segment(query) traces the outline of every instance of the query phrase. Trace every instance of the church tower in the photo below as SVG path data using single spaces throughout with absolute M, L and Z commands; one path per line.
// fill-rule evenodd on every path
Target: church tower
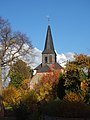
M 52 36 L 50 25 L 48 25 L 47 33 L 46 38 L 45 45 L 44 49 L 42 53 L 42 66 L 48 65 L 49 66 L 52 64 L 56 63 L 56 53 L 55 53 L 53 41 Z
M 44 49 L 42 53 L 42 63 L 34 69 L 38 72 L 36 73 L 42 73 L 47 72 L 58 69 L 61 71 L 63 69 L 62 66 L 60 66 L 57 62 L 56 57 L 56 53 L 54 47 L 52 35 L 50 25 L 48 21 L 48 25 L 46 37 Z

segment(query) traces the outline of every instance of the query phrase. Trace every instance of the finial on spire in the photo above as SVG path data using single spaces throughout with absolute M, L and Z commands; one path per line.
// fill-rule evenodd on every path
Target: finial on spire
M 51 17 L 47 16 L 48 20 L 48 25 L 50 25 L 50 18 Z

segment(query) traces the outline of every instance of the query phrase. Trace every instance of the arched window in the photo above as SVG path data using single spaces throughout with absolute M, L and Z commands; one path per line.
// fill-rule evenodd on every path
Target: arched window
M 45 57 L 45 63 L 47 63 L 47 57 Z
M 49 58 L 49 62 L 52 63 L 52 55 L 50 55 Z

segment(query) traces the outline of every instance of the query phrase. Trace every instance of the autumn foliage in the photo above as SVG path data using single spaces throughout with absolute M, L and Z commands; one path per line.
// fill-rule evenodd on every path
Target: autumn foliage
M 71 98 L 74 98 L 74 101 L 76 97 L 77 98 L 80 98 L 76 96 L 79 95 L 83 98 L 83 100 L 84 102 L 89 103 L 90 103 L 90 56 L 85 55 L 81 54 L 80 55 L 76 55 L 75 58 L 75 60 L 71 62 L 68 62 L 66 66 L 65 80 L 65 84 L 64 85 L 66 88 L 66 93 L 69 93 L 64 97 L 71 101 Z M 74 97 L 72 96 L 75 96 L 75 98 Z
M 19 104 L 21 98 L 21 94 L 20 91 L 13 86 L 10 86 L 8 87 L 3 90 L 4 100 L 4 105 L 7 106 L 13 106 L 17 104 Z
M 71 102 L 83 102 L 83 97 L 81 96 L 77 93 L 73 92 L 71 92 L 67 93 L 64 97 L 64 100 Z
M 3 89 L 4 103 L 5 106 L 14 106 L 19 104 L 21 100 L 22 101 L 25 95 L 26 97 L 29 93 L 30 94 L 29 84 L 30 80 L 26 79 L 24 80 L 23 80 L 20 87 L 18 88 L 14 87 L 16 86 L 11 85 Z
M 36 86 L 34 87 L 36 92 L 38 96 L 38 100 L 41 101 L 46 100 L 44 101 L 48 101 L 56 98 L 57 94 L 57 87 L 59 80 L 58 80 L 60 76 L 60 73 L 62 72 L 55 71 L 54 69 L 54 71 L 44 74 L 41 80 L 38 84 L 34 85 Z
M 85 55 L 76 55 L 75 58 L 75 60 L 70 62 L 67 62 L 65 70 L 65 71 L 62 75 L 61 71 L 57 70 L 53 70 L 46 73 L 43 73 L 40 78 L 36 84 L 34 84 L 33 89 L 30 89 L 30 79 L 24 78 L 26 79 L 22 80 L 18 87 L 11 85 L 6 88 L 5 87 L 3 91 L 4 99 L 4 105 L 12 107 L 19 116 L 22 112 L 23 113 L 22 118 L 28 116 L 26 115 L 31 115 L 36 112 L 38 111 L 38 106 L 45 104 L 49 103 L 52 101 L 57 101 L 58 99 L 67 103 L 85 103 L 90 104 L 90 57 Z

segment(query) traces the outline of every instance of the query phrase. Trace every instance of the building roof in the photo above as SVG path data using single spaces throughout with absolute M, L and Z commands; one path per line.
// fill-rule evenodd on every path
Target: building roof
M 53 69 L 63 69 L 63 68 L 59 63 L 55 63 L 51 65 L 50 68 Z
M 63 69 L 63 68 L 60 64 L 56 63 L 53 64 L 52 63 L 49 67 L 48 65 L 42 66 L 42 64 L 41 64 L 34 69 L 37 70 L 38 73 L 49 72 L 53 70 L 59 69 Z
M 42 68 L 42 63 L 36 67 L 35 70 L 38 70 Z
M 42 54 L 51 54 L 49 53 L 54 54 L 55 54 L 53 41 L 51 31 L 50 25 L 48 25 L 47 33 L 46 37 L 45 46 L 43 51 Z
M 40 65 L 35 68 L 35 70 L 36 70 L 40 73 L 44 72 L 48 72 L 50 69 L 48 65 L 42 66 L 42 62 Z
M 42 73 L 45 72 L 49 72 L 50 70 L 50 69 L 48 65 L 43 66 L 40 70 L 39 68 L 38 72 Z

